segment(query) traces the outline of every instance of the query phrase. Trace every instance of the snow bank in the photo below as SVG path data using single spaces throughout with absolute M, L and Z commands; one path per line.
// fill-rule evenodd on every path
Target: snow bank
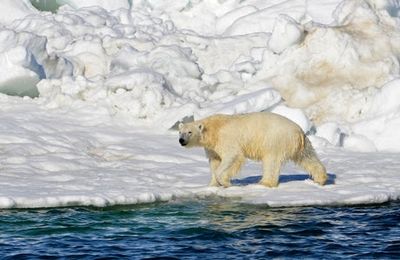
M 242 113 L 265 110 L 283 114 L 296 122 L 307 132 L 327 146 L 342 146 L 349 150 L 366 151 L 398 151 L 399 108 L 397 79 L 400 73 L 399 6 L 397 1 L 350 0 L 346 1 L 306 1 L 300 0 L 250 1 L 193 1 L 185 0 L 170 2 L 148 0 L 94 1 L 57 1 L 62 5 L 55 14 L 37 11 L 25 0 L 6 2 L 11 17 L 1 21 L 0 63 L 3 69 L 0 73 L 0 92 L 13 95 L 39 97 L 41 104 L 48 108 L 70 108 L 93 104 L 116 118 L 123 117 L 133 125 L 155 125 L 166 130 L 183 118 L 199 118 L 215 113 Z

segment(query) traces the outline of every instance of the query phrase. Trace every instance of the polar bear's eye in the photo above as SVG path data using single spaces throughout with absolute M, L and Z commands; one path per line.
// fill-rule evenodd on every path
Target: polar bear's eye
M 190 135 L 193 133 L 190 131 L 187 133 Z

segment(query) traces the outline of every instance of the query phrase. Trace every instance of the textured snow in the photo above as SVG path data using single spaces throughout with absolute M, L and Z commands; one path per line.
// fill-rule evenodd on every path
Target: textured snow
M 100 206 L 170 200 L 184 197 L 225 196 L 247 203 L 258 203 L 272 206 L 362 204 L 383 202 L 399 198 L 400 142 L 400 5 L 398 1 L 367 0 L 293 0 L 159 1 L 151 0 L 89 1 L 59 0 L 55 3 L 61 6 L 53 13 L 36 10 L 28 0 L 3 0 L 0 12 L 0 207 L 42 207 L 76 205 L 91 205 Z M 261 170 L 257 163 L 251 162 L 234 182 L 235 186 L 227 189 L 206 187 L 210 177 L 206 160 L 201 149 L 187 150 L 178 146 L 174 132 L 169 130 L 180 120 L 198 119 L 216 113 L 244 113 L 256 111 L 269 111 L 286 116 L 298 124 L 309 136 L 330 173 L 329 185 L 322 187 L 316 185 L 302 172 L 290 165 L 284 169 L 279 189 L 267 189 L 256 184 Z M 37 0 L 35 6 L 45 5 L 47 1 Z
M 114 115 L 129 114 L 132 121 L 149 124 L 156 123 L 166 130 L 184 117 L 201 117 L 216 113 L 238 113 L 273 109 L 277 106 L 307 131 L 318 128 L 326 123 L 335 122 L 342 140 L 339 144 L 335 138 L 326 139 L 330 145 L 363 151 L 399 151 L 398 138 L 399 87 L 397 82 L 400 72 L 398 61 L 400 54 L 397 2 L 365 1 L 352 0 L 344 1 L 254 1 L 176 1 L 172 4 L 158 1 L 132 1 L 132 9 L 127 1 L 65 1 L 55 14 L 35 11 L 28 1 L 8 2 L 9 18 L 1 30 L 0 59 L 3 69 L 0 75 L 0 92 L 13 95 L 34 97 L 39 95 L 50 108 L 68 106 L 82 101 L 96 103 Z M 298 118 L 292 114 L 291 109 L 300 109 Z
M 66 4 L 74 8 L 92 7 L 95 6 L 103 8 L 109 11 L 111 11 L 123 8 L 128 9 L 130 5 L 128 0 L 86 0 L 82 1 L 78 0 L 57 0 L 58 4 Z
M 2 0 L 1 4 L 1 8 L 0 23 L 3 24 L 9 24 L 18 19 L 22 19 L 31 14 L 36 13 L 37 13 L 37 10 L 30 4 L 29 0 L 21 0 L 17 1 L 11 0 Z

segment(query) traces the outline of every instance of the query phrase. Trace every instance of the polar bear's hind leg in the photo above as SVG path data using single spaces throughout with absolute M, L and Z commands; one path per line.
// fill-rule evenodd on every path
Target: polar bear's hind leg
M 306 171 L 310 174 L 314 181 L 315 182 L 321 185 L 325 184 L 328 178 L 325 167 L 324 166 L 319 159 L 314 150 L 311 144 L 311 143 L 307 137 L 305 137 L 305 146 L 302 152 L 294 160 L 296 164 L 297 164 Z

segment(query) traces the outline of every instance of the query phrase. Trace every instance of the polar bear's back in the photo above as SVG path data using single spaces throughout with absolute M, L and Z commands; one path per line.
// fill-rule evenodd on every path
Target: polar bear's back
M 243 114 L 229 115 L 219 114 L 208 117 L 206 120 L 212 123 L 214 129 L 228 129 L 229 131 L 236 132 L 240 130 L 249 134 L 249 132 L 262 132 L 264 136 L 266 132 L 276 132 L 281 133 L 281 131 L 292 132 L 303 132 L 301 128 L 297 124 L 285 117 L 280 115 L 268 112 L 256 112 L 254 113 Z M 284 133 L 281 134 L 285 135 Z

